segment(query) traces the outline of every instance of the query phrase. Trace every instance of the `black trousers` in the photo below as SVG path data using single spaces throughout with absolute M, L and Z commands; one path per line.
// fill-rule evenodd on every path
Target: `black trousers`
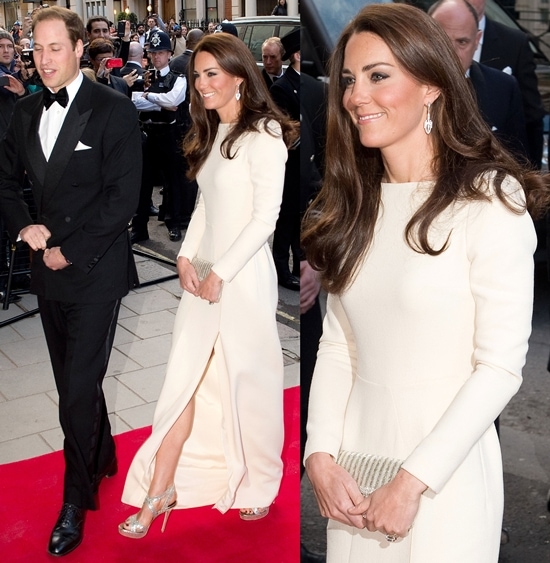
M 142 148 L 143 163 L 142 176 L 142 181 L 138 206 L 136 213 L 132 221 L 132 230 L 143 232 L 147 230 L 153 186 L 164 185 L 163 209 L 165 218 L 165 222 L 168 228 L 175 226 L 181 221 L 180 211 L 181 205 L 181 182 L 178 181 L 177 174 L 179 148 L 177 144 L 177 133 L 175 124 L 155 124 L 153 125 L 143 125 L 143 131 L 146 135 Z
M 115 455 L 115 446 L 110 427 L 102 386 L 112 348 L 120 305 L 120 300 L 101 303 L 70 303 L 49 300 L 39 296 L 38 303 L 59 397 L 59 418 L 64 437 L 65 474 L 63 500 L 84 509 L 95 509 L 95 480 L 97 475 L 104 472 Z

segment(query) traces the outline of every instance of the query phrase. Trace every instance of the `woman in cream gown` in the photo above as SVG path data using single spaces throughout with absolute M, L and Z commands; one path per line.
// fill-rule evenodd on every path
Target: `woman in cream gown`
M 330 296 L 311 389 L 305 462 L 322 514 L 329 518 L 327 563 L 497 563 L 503 507 L 503 480 L 499 443 L 493 422 L 519 387 L 530 331 L 535 233 L 525 206 L 534 187 L 549 193 L 538 174 L 525 171 L 496 142 L 482 120 L 447 37 L 429 17 L 414 7 L 397 4 L 367 6 L 344 31 L 332 57 L 325 184 L 307 219 L 303 240 L 309 262 L 321 272 L 322 281 Z M 364 498 L 352 477 L 335 462 L 340 450 L 387 456 L 404 461 L 394 480 Z M 343 157 L 341 149 L 347 139 L 350 157 Z
M 276 324 L 277 284 L 273 261 L 267 241 L 274 229 L 280 207 L 287 150 L 285 141 L 292 127 L 286 118 L 272 106 L 252 57 L 239 39 L 223 33 L 205 37 L 195 50 L 190 63 L 192 113 L 199 125 L 194 124 L 186 151 L 200 188 L 200 197 L 178 256 L 178 270 L 184 291 L 176 317 L 166 376 L 154 417 L 152 434 L 139 450 L 131 465 L 123 492 L 123 502 L 143 509 L 118 527 L 122 536 L 143 537 L 155 516 L 173 509 L 213 504 L 220 512 L 239 507 L 243 520 L 264 516 L 277 494 L 282 474 L 283 414 L 283 360 Z M 212 264 L 212 270 L 201 283 L 192 262 L 195 257 Z M 233 145 L 226 144 L 234 133 Z M 245 130 L 234 136 L 239 127 Z

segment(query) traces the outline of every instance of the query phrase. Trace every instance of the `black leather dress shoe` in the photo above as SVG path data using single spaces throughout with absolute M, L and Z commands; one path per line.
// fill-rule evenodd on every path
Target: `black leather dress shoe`
M 159 208 L 151 204 L 150 207 L 149 212 L 149 216 L 158 216 L 159 214 Z
M 301 542 L 300 547 L 300 563 L 326 563 L 326 556 L 322 555 L 309 551 Z
M 170 229 L 169 230 L 169 239 L 172 241 L 177 241 L 181 240 L 182 236 L 180 227 L 174 227 Z
M 116 457 L 114 457 L 104 470 L 98 473 L 95 477 L 93 482 L 94 490 L 97 493 L 100 484 L 103 478 L 108 478 L 112 477 L 117 474 L 118 470 L 118 465 Z
M 58 556 L 63 556 L 69 553 L 78 547 L 82 541 L 83 537 L 83 530 L 85 513 L 86 511 L 70 503 L 64 503 L 61 510 L 59 517 L 53 529 L 49 542 L 48 551 L 51 555 Z
M 147 231 L 134 231 L 134 229 L 131 233 L 130 238 L 131 240 L 131 244 L 133 244 L 144 241 L 149 240 L 149 236 Z
M 291 274 L 287 275 L 289 276 L 283 277 L 279 277 L 278 281 L 279 285 L 286 288 L 290 290 L 299 291 L 300 289 L 300 282 L 299 278 Z

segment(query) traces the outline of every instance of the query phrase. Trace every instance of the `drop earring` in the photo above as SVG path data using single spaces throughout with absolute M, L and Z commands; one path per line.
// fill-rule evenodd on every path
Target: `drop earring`
M 240 86 L 240 85 L 237 86 L 237 90 L 235 96 L 236 100 L 239 101 L 241 97 L 240 88 L 239 90 Z
M 433 122 L 431 118 L 430 113 L 431 102 L 427 102 L 427 116 L 424 122 L 423 126 L 426 134 L 428 135 L 431 133 L 433 126 Z

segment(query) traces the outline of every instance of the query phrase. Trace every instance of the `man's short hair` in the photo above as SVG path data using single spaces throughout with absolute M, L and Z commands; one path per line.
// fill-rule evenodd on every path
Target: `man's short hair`
M 102 38 L 97 38 L 89 43 L 88 51 L 90 59 L 95 60 L 98 55 L 108 53 L 114 54 L 114 46 L 112 42 L 108 39 Z
M 285 51 L 284 47 L 279 37 L 270 37 L 263 42 L 262 47 L 262 51 L 265 46 L 269 45 L 273 45 L 278 47 L 280 51 L 281 57 L 282 57 Z
M 106 17 L 102 16 L 93 16 L 88 19 L 86 26 L 86 31 L 91 34 L 92 28 L 92 24 L 98 22 L 102 22 L 106 23 L 108 28 L 110 27 L 110 23 L 109 21 Z
M 33 34 L 38 23 L 39 23 L 49 20 L 62 20 L 74 49 L 78 40 L 84 42 L 86 35 L 84 24 L 80 17 L 74 12 L 65 8 L 54 6 L 47 9 L 38 10 L 33 16 L 32 25 Z

